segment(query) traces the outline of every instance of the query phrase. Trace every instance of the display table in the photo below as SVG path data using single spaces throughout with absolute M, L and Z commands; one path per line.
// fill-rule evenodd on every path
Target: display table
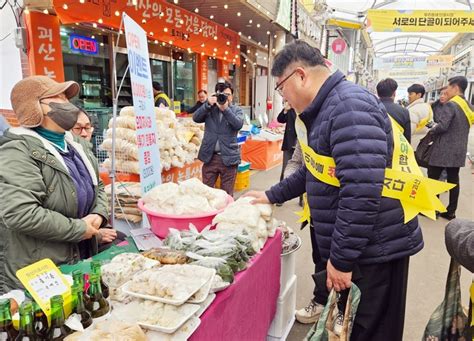
M 280 287 L 281 257 L 281 232 L 277 231 L 275 237 L 268 240 L 262 252 L 254 257 L 246 270 L 236 274 L 234 283 L 229 288 L 219 293 L 214 301 L 201 317 L 201 324 L 191 337 L 193 341 L 200 340 L 204 341 L 223 340 L 229 341 L 234 340 L 242 341 L 265 340 L 272 321 L 275 314 Z
M 242 154 L 242 160 L 246 161 L 251 163 L 251 169 L 262 170 L 267 170 L 272 168 L 281 164 L 283 159 L 283 153 L 281 150 L 282 140 L 274 141 L 266 141 L 254 140 L 250 139 L 245 142 L 242 146 L 241 152 Z
M 173 167 L 168 170 L 163 170 L 161 175 L 163 183 L 168 182 L 174 182 L 183 181 L 195 177 L 201 179 L 202 177 L 202 162 L 197 159 L 195 159 L 193 163 L 189 164 L 185 164 L 185 166 L 181 168 Z M 123 182 L 140 182 L 140 174 L 132 174 L 126 173 L 116 172 L 116 180 Z M 110 184 L 110 180 L 108 172 L 100 172 L 100 177 L 104 184 L 105 185 Z

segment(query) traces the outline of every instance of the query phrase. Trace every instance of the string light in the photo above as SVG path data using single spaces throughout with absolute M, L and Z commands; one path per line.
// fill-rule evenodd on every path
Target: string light
M 67 4 L 63 4 L 63 6 L 62 6 L 64 10 L 67 10 L 68 9 L 68 5 Z
M 213 36 L 215 37 L 212 39 L 217 40 L 218 40 L 218 37 L 217 36 Z
M 252 18 L 251 20 L 250 18 L 248 22 L 250 23 L 248 24 L 250 24 L 254 23 L 253 22 Z
M 80 3 L 83 4 L 85 3 L 85 0 L 79 0 Z
M 239 16 L 241 16 L 241 12 L 237 12 L 237 16 L 241 17 Z
M 24 14 L 29 14 L 30 12 L 27 6 L 24 11 L 26 13 Z
M 204 42 L 203 44 L 202 42 L 201 47 L 204 48 L 205 46 Z
M 243 34 L 239 31 L 238 34 L 240 36 Z
M 228 27 L 228 23 L 225 23 L 224 26 L 227 27 Z
M 103 41 L 102 43 L 101 41 L 100 46 L 102 46 L 103 48 L 104 44 Z
M 235 46 L 238 48 L 236 49 L 240 49 L 240 45 Z
M 142 19 L 142 24 L 146 24 L 146 19 Z
M 216 52 L 219 50 L 216 48 L 213 49 L 215 53 Z
M 47 9 L 44 9 L 43 12 L 44 14 L 48 15 L 49 13 Z
M 158 44 L 158 40 L 154 40 L 154 43 L 157 44 Z
M 228 9 L 228 5 L 226 3 L 224 6 L 224 9 Z
M 98 21 L 101 25 L 103 23 L 103 19 L 101 18 L 99 18 Z
M 277 37 L 276 33 L 273 37 L 276 39 Z
M 154 34 L 154 32 L 150 31 L 149 35 L 150 34 L 152 37 Z
M 97 28 L 97 23 L 93 23 L 93 27 L 96 28 Z
M 171 40 L 168 42 L 171 46 L 173 43 L 173 41 Z
M 267 31 L 267 35 L 270 35 L 272 33 L 269 31 Z
M 228 51 L 225 51 L 225 54 L 228 55 Z
M 211 20 L 214 19 L 214 15 L 210 15 L 210 18 Z
M 248 38 L 249 40 L 253 38 L 249 35 Z
M 95 35 L 92 35 L 91 38 L 94 39 L 95 39 Z
M 163 29 L 165 33 L 168 32 L 168 28 L 166 27 Z
M 260 24 L 255 25 L 258 27 L 256 28 L 260 28 Z
M 179 0 L 173 0 L 174 4 L 178 4 L 179 2 Z
M 268 48 L 268 44 L 265 44 L 265 48 Z
M 249 49 L 245 52 L 248 54 L 252 53 L 251 52 Z
M 118 16 L 120 16 L 120 12 L 117 10 L 116 12 L 115 10 L 115 15 Z
M 194 12 L 197 13 L 199 13 L 199 9 L 197 8 L 195 8 Z
M 228 42 L 227 40 L 226 45 L 228 45 L 229 47 L 230 43 L 229 40 Z

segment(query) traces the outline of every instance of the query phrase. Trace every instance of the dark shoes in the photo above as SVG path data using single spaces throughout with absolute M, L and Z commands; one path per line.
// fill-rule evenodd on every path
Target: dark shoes
M 445 213 L 440 213 L 439 216 L 445 219 L 450 221 L 451 220 L 455 219 L 456 217 L 454 213 L 444 212 Z
M 275 206 L 280 207 L 284 205 L 281 203 L 276 203 Z

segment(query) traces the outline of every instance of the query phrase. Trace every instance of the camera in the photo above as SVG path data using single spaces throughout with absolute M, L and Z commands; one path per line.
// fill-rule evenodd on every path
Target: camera
M 225 104 L 227 102 L 228 98 L 228 94 L 224 93 L 219 93 L 216 95 L 217 99 L 217 103 L 221 105 Z

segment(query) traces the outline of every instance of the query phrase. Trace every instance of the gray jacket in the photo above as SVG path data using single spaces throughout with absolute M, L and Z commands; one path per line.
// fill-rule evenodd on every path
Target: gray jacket
M 445 241 L 447 249 L 450 255 L 459 263 L 470 271 L 474 273 L 474 220 L 456 219 L 446 225 L 445 234 Z
M 219 141 L 220 151 L 223 162 L 226 166 L 232 166 L 237 165 L 241 162 L 240 153 L 240 148 L 237 142 L 237 134 L 243 125 L 243 114 L 241 108 L 231 104 L 220 116 L 220 111 L 217 105 L 212 106 L 205 102 L 193 115 L 193 120 L 198 123 L 205 123 L 205 131 L 203 140 L 199 152 L 198 157 L 202 162 L 206 163 L 210 162 L 215 151 L 217 141 Z
M 434 141 L 432 146 L 432 150 L 429 162 L 429 166 L 444 167 L 464 167 L 466 159 L 467 148 L 470 125 L 463 111 L 456 103 L 449 101 L 440 110 L 438 118 L 438 122 L 428 133 L 434 135 Z

